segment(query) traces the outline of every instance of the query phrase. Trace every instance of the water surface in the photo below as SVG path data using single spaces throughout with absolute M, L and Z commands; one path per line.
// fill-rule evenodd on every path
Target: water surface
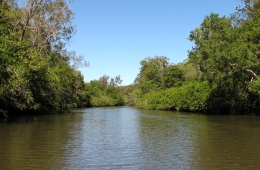
M 62 114 L 49 114 L 42 116 L 34 116 L 18 118 L 10 118 L 0 121 L 0 169 L 200 169 L 258 169 L 260 166 L 260 117 L 250 116 L 210 116 L 195 114 L 183 113 L 168 111 L 149 111 L 136 109 L 132 107 L 109 107 L 105 108 L 90 108 L 73 110 L 72 113 Z

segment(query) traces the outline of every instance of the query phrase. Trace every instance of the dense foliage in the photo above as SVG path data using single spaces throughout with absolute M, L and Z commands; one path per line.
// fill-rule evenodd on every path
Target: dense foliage
M 205 18 L 199 27 L 191 31 L 189 38 L 195 45 L 189 52 L 189 57 L 185 64 L 175 66 L 181 70 L 184 70 L 184 76 L 189 74 L 183 69 L 183 65 L 191 64 L 197 70 L 195 74 L 183 81 L 181 74 L 176 70 L 171 69 L 169 72 L 171 76 L 168 79 L 169 74 L 162 74 L 164 70 L 168 70 L 167 62 L 158 62 L 154 65 L 154 61 L 158 61 L 158 57 L 146 60 L 141 62 L 141 66 L 140 73 L 137 78 L 137 82 L 142 92 L 139 99 L 136 104 L 137 107 L 148 109 L 171 109 L 193 111 L 203 111 L 209 113 L 225 114 L 230 113 L 235 114 L 258 113 L 260 108 L 260 97 L 259 93 L 260 85 L 259 81 L 260 67 L 260 1 L 257 0 L 247 1 L 243 1 L 246 7 L 238 8 L 238 12 L 234 13 L 231 18 L 221 17 L 217 14 L 211 14 Z
M 148 57 L 140 62 L 141 65 L 140 72 L 137 77 L 135 81 L 135 82 L 141 90 L 141 94 L 143 94 L 156 90 L 162 90 L 166 88 L 175 87 L 181 86 L 185 79 L 184 74 L 176 65 L 170 64 L 168 62 L 168 58 L 164 56 L 156 56 L 153 58 Z
M 74 51 L 69 52 L 65 48 L 75 30 L 71 23 L 73 17 L 73 13 L 69 7 L 70 0 L 26 0 L 24 7 L 18 7 L 17 1 L 11 0 L 0 0 L 0 101 L 0 114 L 6 116 L 11 114 L 32 113 L 39 113 L 49 111 L 63 112 L 68 110 L 73 107 L 100 106 L 110 106 L 123 105 L 124 101 L 118 86 L 122 83 L 120 76 L 112 77 L 108 83 L 109 77 L 105 75 L 98 80 L 94 80 L 88 83 L 84 83 L 84 78 L 77 68 L 84 66 L 88 66 L 89 63 L 83 60 L 84 56 L 77 56 Z
M 84 106 L 87 101 L 83 77 L 80 72 L 73 68 L 71 62 L 73 62 L 64 47 L 73 32 L 73 28 L 69 25 L 72 18 L 72 14 L 66 2 L 61 0 L 47 1 L 40 0 L 36 1 L 27 0 L 25 7 L 18 7 L 14 0 L 0 0 L 0 80 L 1 84 L 0 89 L 0 113 L 3 115 L 33 112 L 34 113 L 53 110 L 61 112 L 67 110 L 71 107 L 75 107 Z M 78 59 L 75 55 L 73 59 Z
M 123 97 L 120 92 L 120 88 L 117 86 L 120 85 L 122 81 L 120 78 L 120 76 L 117 76 L 114 78 L 109 79 L 109 76 L 105 75 L 104 75 L 98 80 L 93 80 L 86 84 L 86 88 L 85 90 L 87 94 L 89 97 L 89 102 L 88 106 L 96 107 L 105 106 L 120 106 L 124 105 L 124 101 Z
M 203 111 L 207 110 L 206 102 L 210 93 L 210 89 L 207 82 L 205 81 L 203 82 L 191 82 L 180 87 L 174 88 L 170 88 L 160 91 L 155 91 L 145 94 L 142 98 L 137 101 L 135 105 L 139 108 L 150 109 L 176 110 L 181 111 Z

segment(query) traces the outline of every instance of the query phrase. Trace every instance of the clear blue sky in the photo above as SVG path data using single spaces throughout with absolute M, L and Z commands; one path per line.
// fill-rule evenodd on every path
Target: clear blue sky
M 76 25 L 77 31 L 68 47 L 69 50 L 75 50 L 78 55 L 83 55 L 90 64 L 90 68 L 81 68 L 80 70 L 84 76 L 86 82 L 97 79 L 105 74 L 111 77 L 121 75 L 122 85 L 132 84 L 139 71 L 140 65 L 140 61 L 148 57 L 160 56 L 164 55 L 170 59 L 170 63 L 177 63 L 181 62 L 187 58 L 187 51 L 191 49 L 193 44 L 187 39 L 191 31 L 200 25 L 204 18 L 211 13 L 217 13 L 221 16 L 225 15 L 229 17 L 235 10 L 235 6 L 239 5 L 240 1 L 230 0 L 75 0 L 71 7 L 75 14 L 75 18 L 72 23 Z

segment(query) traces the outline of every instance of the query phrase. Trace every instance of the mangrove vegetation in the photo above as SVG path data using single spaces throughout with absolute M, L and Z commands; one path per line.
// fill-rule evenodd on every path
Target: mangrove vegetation
M 136 102 L 136 106 L 140 108 L 151 109 L 170 109 L 220 114 L 237 114 L 258 113 L 260 108 L 260 81 L 259 77 L 260 69 L 260 0 L 243 0 L 244 7 L 236 7 L 236 12 L 229 17 L 224 16 L 222 17 L 217 14 L 212 13 L 204 19 L 200 26 L 191 31 L 189 36 L 189 40 L 194 42 L 194 46 L 188 52 L 188 59 L 183 63 L 175 65 L 169 65 L 165 57 L 160 57 L 148 58 L 142 61 L 139 75 L 137 76 L 136 83 L 140 90 L 140 99 Z M 186 67 L 192 67 L 196 70 L 192 76 L 187 76 L 189 68 L 182 73 L 179 71 Z M 169 75 L 168 70 L 171 70 Z
M 114 78 L 105 75 L 96 80 L 84 83 L 84 78 L 78 68 L 90 65 L 82 55 L 77 55 L 75 51 L 67 51 L 66 46 L 75 32 L 75 28 L 72 24 L 73 12 L 70 8 L 71 0 L 27 0 L 22 8 L 15 0 L 0 0 L 0 114 L 5 117 L 11 114 L 55 112 L 64 112 L 77 107 L 90 107 L 134 105 L 138 108 L 202 112 L 210 114 L 257 114 L 260 110 L 260 0 L 242 0 L 243 7 L 236 7 L 235 12 L 228 17 L 212 13 L 204 18 L 200 25 L 189 33 L 188 39 L 195 44 L 188 52 L 188 57 L 183 63 L 171 64 L 166 56 L 147 57 L 140 62 L 140 71 L 132 85 L 122 86 L 120 74 Z

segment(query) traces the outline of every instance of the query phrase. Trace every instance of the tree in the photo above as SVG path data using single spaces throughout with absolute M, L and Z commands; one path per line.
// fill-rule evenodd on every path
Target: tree
M 185 80 L 184 74 L 183 71 L 180 70 L 177 65 L 171 65 L 167 67 L 163 70 L 163 72 L 162 81 L 165 88 L 178 87 L 182 85 L 182 84 Z
M 72 20 L 74 15 L 70 8 L 70 4 L 72 3 L 72 0 L 26 0 L 23 7 L 18 6 L 19 1 L 11 0 L 3 0 L 12 6 L 12 10 L 19 14 L 19 17 L 10 20 L 9 15 L 7 18 L 10 22 L 12 26 L 13 32 L 18 32 L 20 41 L 27 40 L 31 42 L 33 47 L 39 50 L 44 52 L 47 57 L 50 52 L 54 52 L 56 57 L 60 57 L 63 56 L 65 60 L 70 61 L 71 66 L 75 68 L 84 67 L 90 66 L 88 62 L 84 60 L 84 56 L 81 55 L 77 56 L 75 52 L 76 51 L 68 52 L 64 49 L 66 45 L 69 41 L 75 32 L 75 28 L 72 24 Z
M 121 80 L 120 75 L 119 75 L 115 77 L 115 84 L 116 86 L 120 86 L 121 85 L 123 80 Z
M 77 55 L 75 51 L 72 51 L 68 52 L 67 50 L 63 50 L 62 53 L 64 57 L 69 59 L 70 62 L 69 63 L 74 70 L 75 68 L 75 70 L 80 68 L 83 67 L 89 67 L 90 63 L 85 60 L 84 61 L 84 56 L 82 55 L 77 56 Z
M 215 112 L 220 112 L 243 113 L 252 107 L 252 97 L 248 91 L 249 83 L 255 79 L 259 73 L 260 62 L 259 61 L 259 44 L 258 46 L 259 38 L 259 12 L 256 12 L 252 20 L 246 21 L 244 25 L 240 27 L 232 27 L 231 20 L 224 17 L 219 17 L 216 13 L 206 17 L 205 18 L 200 27 L 191 32 L 189 39 L 194 41 L 195 45 L 189 53 L 189 61 L 193 63 L 197 64 L 198 68 L 202 75 L 202 79 L 209 81 L 213 90 L 208 100 L 208 109 Z
M 111 86 L 107 86 L 104 91 L 106 92 L 104 93 L 112 99 L 115 106 L 120 106 L 124 105 L 124 100 L 121 94 L 120 93 L 119 88 L 109 85 Z
M 50 111 L 67 111 L 72 107 L 84 106 L 88 101 L 88 96 L 84 91 L 85 86 L 82 75 L 76 69 L 82 57 L 78 60 L 75 56 L 75 53 L 72 53 L 72 57 L 65 52 L 64 45 L 67 41 L 71 33 L 63 31 L 66 27 L 66 22 L 70 23 L 70 15 L 68 6 L 61 0 L 27 0 L 27 6 L 23 8 L 19 8 L 14 0 L 0 0 L 0 74 L 0 113 L 5 116 L 9 113 L 32 113 Z M 70 57 L 76 59 L 76 64 L 69 65 L 69 61 Z M 59 26 L 62 22 L 63 24 Z
M 24 110 L 35 110 L 39 108 L 39 104 L 35 101 L 33 92 L 30 86 L 32 82 L 31 80 L 32 74 L 41 74 L 41 77 L 44 79 L 46 75 L 45 69 L 47 65 L 47 61 L 46 60 L 39 51 L 31 48 L 31 42 L 27 41 L 18 41 L 19 34 L 13 30 L 12 22 L 18 18 L 19 14 L 14 10 L 4 1 L 0 1 L 0 41 L 0 48 L 1 52 L 0 57 L 0 72 L 1 70 L 0 77 L 1 81 L 0 92 L 0 111 L 6 115 L 9 111 Z
M 140 62 L 141 66 L 140 71 L 135 80 L 135 83 L 138 84 L 141 89 L 143 94 L 153 90 L 163 88 L 162 83 L 163 69 L 167 67 L 168 65 L 168 58 L 164 56 L 156 56 L 152 58 L 149 57 L 145 59 Z
M 247 20 L 251 20 L 254 16 L 255 10 L 256 12 L 259 8 L 260 10 L 260 1 L 258 0 L 241 0 L 241 2 L 243 5 L 242 7 L 238 6 L 235 7 L 236 11 L 235 13 L 231 14 L 231 18 L 234 26 L 242 26 L 245 22 Z
M 104 89 L 109 85 L 109 76 L 105 75 L 103 75 L 103 76 L 99 78 L 99 81 L 103 90 Z
M 22 28 L 20 32 L 20 40 L 28 39 L 36 46 L 42 48 L 58 46 L 65 43 L 71 38 L 71 34 L 75 31 L 74 27 L 70 24 L 73 18 L 73 13 L 68 5 L 72 2 L 70 0 L 66 1 L 67 0 L 26 0 L 25 5 L 19 9 L 21 16 L 18 20 L 13 23 L 13 26 L 16 27 L 21 24 Z
M 90 102 L 90 106 L 96 107 L 105 106 L 119 106 L 124 105 L 124 101 L 123 97 L 120 92 L 120 89 L 117 84 L 120 79 L 120 76 L 116 76 L 116 78 L 110 78 L 109 80 L 109 76 L 105 75 L 101 77 L 100 76 L 99 80 L 93 80 L 86 84 L 85 89 L 86 93 L 89 98 Z

